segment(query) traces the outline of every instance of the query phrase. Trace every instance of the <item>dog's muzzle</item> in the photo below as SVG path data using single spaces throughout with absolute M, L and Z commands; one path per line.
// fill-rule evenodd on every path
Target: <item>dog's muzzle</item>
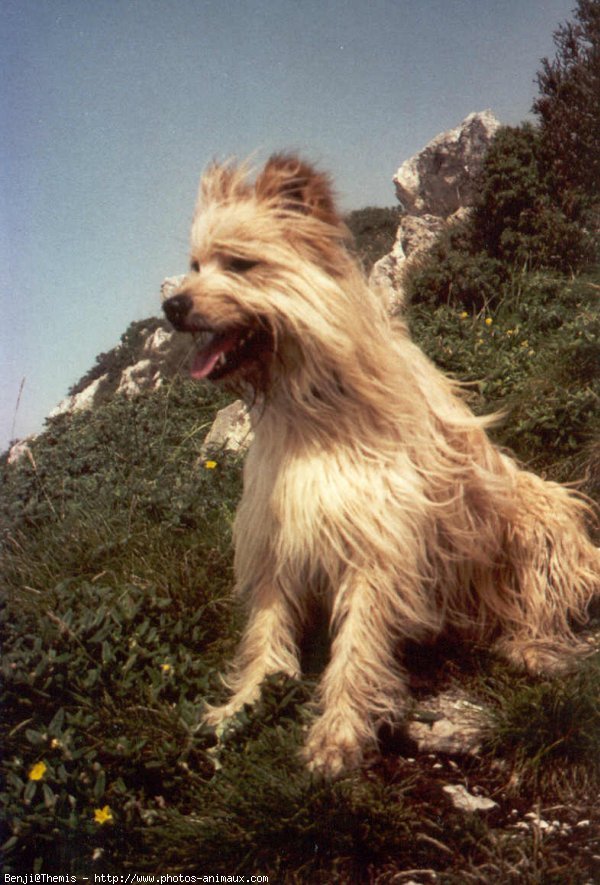
M 220 380 L 239 371 L 249 364 L 256 363 L 273 352 L 273 336 L 267 328 L 256 326 L 236 325 L 224 328 L 215 327 L 202 315 L 195 311 L 192 297 L 186 292 L 181 292 L 164 301 L 163 310 L 168 320 L 176 331 L 193 334 L 195 341 L 195 353 L 190 371 L 191 377 L 198 379 L 207 378 L 212 381 Z
M 186 293 L 181 293 L 168 298 L 163 304 L 163 309 L 168 320 L 177 331 L 190 331 L 188 320 L 190 314 L 193 306 L 192 298 Z

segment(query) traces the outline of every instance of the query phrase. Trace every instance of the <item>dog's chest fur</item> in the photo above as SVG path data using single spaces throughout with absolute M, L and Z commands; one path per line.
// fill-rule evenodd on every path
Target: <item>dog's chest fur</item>
M 329 527 L 335 523 L 338 527 L 345 511 L 351 504 L 348 497 L 356 494 L 354 482 L 348 482 L 348 456 L 339 450 L 331 452 L 296 445 L 290 437 L 278 438 L 274 434 L 268 439 L 259 432 L 248 455 L 245 471 L 244 493 L 236 519 L 236 552 L 238 560 L 250 552 L 248 548 L 261 551 L 260 556 L 276 571 L 287 570 L 313 573 L 320 570 L 324 558 L 329 558 L 332 542 Z M 340 488 L 340 475 L 346 476 L 344 488 Z M 342 468 L 341 461 L 346 462 L 346 472 Z
M 244 492 L 235 521 L 236 570 L 239 588 L 244 590 L 258 569 L 268 581 L 275 576 L 297 593 L 299 583 L 337 585 L 348 566 L 355 567 L 388 559 L 398 542 L 394 535 L 394 526 L 401 513 L 407 518 L 413 510 L 415 525 L 419 522 L 420 480 L 400 450 L 397 464 L 363 456 L 358 449 L 338 443 L 329 447 L 300 440 L 293 432 L 282 433 L 266 422 L 259 426 L 245 465 Z

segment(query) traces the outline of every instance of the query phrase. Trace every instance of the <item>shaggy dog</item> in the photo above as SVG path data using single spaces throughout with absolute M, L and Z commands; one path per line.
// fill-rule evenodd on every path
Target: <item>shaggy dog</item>
M 236 589 L 249 598 L 249 619 L 229 682 L 232 694 L 228 704 L 208 710 L 207 721 L 214 726 L 256 700 L 264 676 L 278 671 L 299 676 L 299 641 L 315 602 L 327 612 L 331 638 L 330 659 L 319 684 L 319 713 L 308 734 L 304 755 L 312 768 L 329 776 L 358 765 L 375 744 L 378 727 L 401 717 L 408 693 L 401 662 L 402 642 L 429 640 L 447 628 L 491 645 L 509 661 L 534 673 L 556 670 L 579 649 L 571 625 L 586 620 L 586 609 L 599 584 L 600 552 L 588 539 L 584 525 L 586 505 L 568 489 L 524 471 L 490 442 L 485 429 L 489 420 L 474 416 L 460 396 L 457 385 L 441 374 L 410 339 L 403 321 L 389 318 L 382 298 L 370 289 L 348 246 L 348 232 L 336 211 L 328 178 L 292 155 L 275 155 L 253 180 L 247 166 L 213 165 L 203 177 L 191 234 L 191 270 L 178 292 L 163 305 L 174 328 L 193 333 L 197 343 L 191 374 L 244 390 L 259 406 L 254 439 L 245 463 L 244 490 L 234 526 Z

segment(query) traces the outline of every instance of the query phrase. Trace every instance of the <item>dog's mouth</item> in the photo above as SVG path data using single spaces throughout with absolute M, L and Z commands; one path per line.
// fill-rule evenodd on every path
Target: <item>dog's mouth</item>
M 190 372 L 194 379 L 206 379 L 216 381 L 238 372 L 250 364 L 256 363 L 267 353 L 272 352 L 273 343 L 271 334 L 265 329 L 253 329 L 240 327 L 223 331 L 205 330 L 194 332 L 196 351 Z

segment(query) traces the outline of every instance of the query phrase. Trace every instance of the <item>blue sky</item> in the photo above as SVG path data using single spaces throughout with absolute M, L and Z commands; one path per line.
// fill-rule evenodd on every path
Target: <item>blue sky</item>
M 211 158 L 258 153 L 259 159 L 283 148 L 299 149 L 333 173 L 344 209 L 396 203 L 391 178 L 398 166 L 440 131 L 457 125 L 469 112 L 491 108 L 503 123 L 518 123 L 527 117 L 536 89 L 534 81 L 540 58 L 554 53 L 552 33 L 561 22 L 572 18 L 572 0 L 226 0 L 3 0 L 0 16 L 0 290 L 2 294 L 0 426 L 0 451 L 13 438 L 41 430 L 44 417 L 93 363 L 96 355 L 114 346 L 130 321 L 158 314 L 161 279 L 186 270 L 188 231 L 199 173 Z M 25 379 L 19 410 L 15 413 L 21 380 Z

